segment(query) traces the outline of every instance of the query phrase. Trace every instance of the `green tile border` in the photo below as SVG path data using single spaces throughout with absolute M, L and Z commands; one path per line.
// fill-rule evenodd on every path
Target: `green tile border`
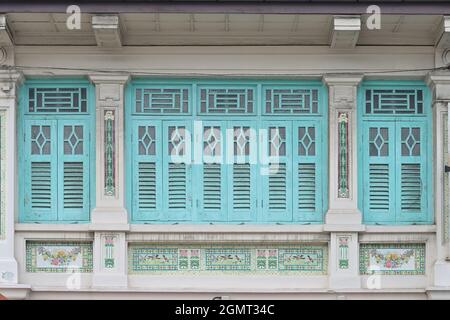
M 184 244 L 175 244 L 171 245 L 158 243 L 131 243 L 128 248 L 128 266 L 130 274 L 165 275 L 227 275 L 326 275 L 328 263 L 328 247 L 327 243 L 303 244 L 255 245 L 217 244 L 206 245 Z
M 425 251 L 425 243 L 416 243 L 412 244 L 404 243 L 360 243 L 359 255 L 360 261 L 359 263 L 360 267 L 360 273 L 364 275 L 378 274 L 385 275 L 425 275 L 425 262 L 426 258 Z M 415 270 L 384 270 L 382 269 L 377 271 L 373 270 L 369 270 L 370 256 L 377 252 L 375 251 L 381 249 L 392 249 L 413 250 L 414 254 L 415 262 Z
M 62 273 L 70 271 L 77 271 L 83 273 L 89 273 L 93 271 L 93 242 L 69 241 L 68 242 L 62 241 L 26 241 L 26 271 L 34 273 L 40 272 L 55 273 Z M 42 247 L 55 247 L 57 246 L 61 246 L 77 248 L 78 247 L 80 248 L 80 252 L 83 260 L 81 268 L 76 267 L 58 268 L 54 268 L 48 267 L 44 268 L 36 266 L 36 261 L 38 253 L 39 255 L 38 249 Z

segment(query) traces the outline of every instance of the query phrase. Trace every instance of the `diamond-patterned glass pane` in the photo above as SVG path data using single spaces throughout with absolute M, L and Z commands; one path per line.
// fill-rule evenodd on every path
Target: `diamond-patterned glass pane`
M 234 127 L 234 155 L 237 156 L 248 156 L 250 153 L 250 128 L 248 127 Z
M 138 129 L 138 143 L 139 155 L 156 155 L 156 131 L 154 126 L 139 126 Z
M 388 137 L 388 128 L 370 128 L 369 133 L 369 155 L 372 156 L 377 157 L 384 156 L 382 157 L 389 156 L 388 144 L 389 146 Z
M 401 131 L 402 145 L 401 150 L 402 148 L 402 156 L 420 156 L 420 128 L 402 128 Z
M 207 156 L 220 156 L 221 154 L 221 132 L 220 127 L 212 126 L 208 127 L 205 127 L 204 130 L 203 138 L 204 148 L 204 155 Z
M 285 127 L 270 127 L 269 130 L 269 148 L 270 156 L 285 156 L 286 154 L 286 131 Z
M 186 143 L 185 142 L 186 135 L 185 128 L 184 126 L 169 126 L 168 131 L 168 149 L 169 155 L 174 156 L 184 156 L 185 154 Z
M 64 131 L 64 155 L 78 155 L 83 154 L 83 126 L 64 126 L 63 133 Z
M 299 127 L 298 130 L 298 155 L 303 156 L 314 156 L 315 154 L 315 128 L 313 127 Z
M 46 126 L 33 125 L 31 128 L 31 154 L 38 155 L 47 155 L 51 153 L 51 133 L 50 126 Z

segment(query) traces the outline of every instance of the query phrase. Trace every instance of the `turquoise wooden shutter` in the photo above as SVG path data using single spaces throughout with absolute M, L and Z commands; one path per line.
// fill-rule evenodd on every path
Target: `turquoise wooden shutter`
M 256 220 L 257 214 L 257 156 L 257 133 L 256 122 L 252 121 L 238 121 L 228 123 L 227 140 L 227 153 L 233 156 L 227 161 L 228 165 L 228 191 L 229 217 L 229 221 L 249 221 Z
M 133 170 L 134 181 L 133 188 L 133 219 L 138 221 L 151 220 L 159 220 L 161 217 L 162 192 L 161 188 L 162 176 L 161 155 L 162 157 L 161 146 L 161 141 L 162 137 L 160 121 L 135 121 L 133 125 L 133 137 L 132 135 L 134 159 Z
M 396 165 L 397 205 L 398 218 L 402 221 L 426 221 L 427 215 L 426 211 L 427 207 L 426 203 L 425 190 L 432 187 L 427 185 L 426 170 L 426 157 L 428 150 L 428 145 L 426 141 L 426 125 L 422 122 L 402 122 L 397 122 L 396 131 L 396 143 L 397 148 L 396 153 L 397 161 Z
M 65 221 L 76 220 L 80 221 L 89 219 L 89 181 L 90 177 L 89 170 L 89 152 L 90 144 L 89 125 L 88 121 L 82 120 L 59 120 L 58 123 L 58 186 L 58 220 Z
M 204 121 L 201 130 L 196 138 L 196 142 L 201 146 L 202 156 L 202 163 L 198 169 L 197 180 L 199 184 L 198 214 L 200 219 L 204 221 L 227 221 L 226 181 L 227 173 L 225 162 L 225 137 L 226 127 L 225 122 L 211 121 Z
M 166 215 L 167 220 L 187 220 L 191 219 L 192 211 L 191 176 L 192 151 L 191 147 L 192 131 L 190 122 L 174 121 L 164 121 L 163 124 L 163 160 L 163 198 L 164 196 L 163 210 Z
M 56 131 L 57 127 L 56 121 L 52 120 L 29 120 L 24 122 L 24 139 L 25 143 L 24 147 L 25 177 L 24 182 L 25 186 L 24 201 L 24 209 L 25 211 L 23 216 L 25 221 L 51 221 L 57 219 L 57 210 L 56 206 L 57 202 L 57 135 Z
M 294 220 L 303 222 L 314 221 L 320 221 L 322 218 L 322 197 L 321 174 L 321 159 L 320 155 L 321 149 L 321 135 L 319 129 L 319 121 L 294 121 L 293 126 L 293 178 Z
M 290 124 L 282 121 L 273 121 L 269 122 L 264 122 L 263 127 L 265 130 L 261 136 L 262 140 L 260 144 L 263 148 L 261 152 L 264 158 L 265 166 L 260 167 L 262 178 L 262 187 L 263 189 L 261 203 L 264 219 L 273 222 L 292 221 L 292 171 L 291 167 L 292 143 L 291 141 L 292 133 Z
M 395 123 L 386 121 L 382 122 L 375 122 L 369 121 L 365 123 L 363 136 L 364 146 L 363 156 L 364 184 L 363 188 L 365 197 L 364 206 L 365 217 L 366 221 L 375 222 L 387 222 L 395 220 L 395 169 Z

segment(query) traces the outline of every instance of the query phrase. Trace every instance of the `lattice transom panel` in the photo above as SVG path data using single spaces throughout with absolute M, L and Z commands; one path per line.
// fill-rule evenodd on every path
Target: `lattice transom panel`
M 135 90 L 136 96 L 136 113 L 157 114 L 189 114 L 189 90 L 186 88 L 140 88 Z
M 318 98 L 319 94 L 317 89 L 284 88 L 282 89 L 265 89 L 265 114 L 272 114 L 287 115 L 292 114 L 318 114 Z
M 250 88 L 200 88 L 200 114 L 254 114 L 254 89 Z
M 28 111 L 31 113 L 83 113 L 87 112 L 87 88 L 55 87 L 57 88 L 29 88 L 29 107 Z
M 365 92 L 365 113 L 368 114 L 404 115 L 424 114 L 423 105 L 424 101 L 422 89 L 367 89 Z

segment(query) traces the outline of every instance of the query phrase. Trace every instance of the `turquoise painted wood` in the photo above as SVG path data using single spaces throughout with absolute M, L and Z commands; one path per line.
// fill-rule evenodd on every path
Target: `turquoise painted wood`
M 231 155 L 227 162 L 228 180 L 224 179 L 228 186 L 228 196 L 226 197 L 228 205 L 228 220 L 238 222 L 247 222 L 256 221 L 257 217 L 258 201 L 257 197 L 258 191 L 258 150 L 257 146 L 258 136 L 258 128 L 257 121 L 227 121 L 227 136 L 226 143 L 228 152 L 227 155 Z
M 18 118 L 18 135 L 24 138 L 19 141 L 19 168 L 25 173 L 19 176 L 19 222 L 71 223 L 88 222 L 91 210 L 95 203 L 94 191 L 95 175 L 92 168 L 95 168 L 95 140 L 91 133 L 95 120 L 95 93 L 93 87 L 87 81 L 78 79 L 52 81 L 46 80 L 27 80 L 21 89 Z
M 24 147 L 25 160 L 23 166 L 23 170 L 26 183 L 22 186 L 25 187 L 25 196 L 23 200 L 24 206 L 24 216 L 21 217 L 26 221 L 47 221 L 49 222 L 57 220 L 57 192 L 58 188 L 57 171 L 58 167 L 57 150 L 57 122 L 54 120 L 25 120 Z
M 366 222 L 388 222 L 395 221 L 395 201 L 396 181 L 395 176 L 396 172 L 395 159 L 395 122 L 383 121 L 384 122 L 371 121 L 366 123 L 363 134 L 364 148 L 364 160 L 362 163 L 365 174 L 364 187 L 363 187 L 365 199 L 364 204 L 364 214 Z
M 398 220 L 402 221 L 423 222 L 427 222 L 427 201 L 426 194 L 430 187 L 427 180 L 426 164 L 431 150 L 426 135 L 427 134 L 426 123 L 414 121 L 403 121 L 396 124 L 396 144 L 397 148 L 396 153 L 396 189 L 399 194 L 397 194 L 396 212 L 398 212 Z
M 433 222 L 433 215 L 432 196 L 433 192 L 432 175 L 432 157 L 431 105 L 428 89 L 422 82 L 414 81 L 399 81 L 395 82 L 367 81 L 359 89 L 358 124 L 364 130 L 360 140 L 361 151 L 359 155 L 360 179 L 360 191 L 359 204 L 362 209 L 365 223 L 384 224 L 425 224 Z
M 58 141 L 58 220 L 64 221 L 85 220 L 89 220 L 89 203 L 90 185 L 89 180 L 90 174 L 89 155 L 90 142 L 89 121 L 85 120 L 59 120 L 57 137 Z
M 190 122 L 186 121 L 163 121 L 162 127 L 163 135 L 163 192 L 162 196 L 163 200 L 163 213 L 168 221 L 187 220 L 192 220 L 192 194 L 191 190 L 192 176 L 192 126 Z
M 227 210 L 229 203 L 227 200 L 227 168 L 225 156 L 225 148 L 226 122 L 222 121 L 202 121 L 201 130 L 196 134 L 195 141 L 200 151 L 199 155 L 202 159 L 200 164 L 196 165 L 196 177 L 195 181 L 198 182 L 198 196 L 195 202 L 199 218 L 206 222 L 219 221 L 223 222 L 228 220 L 228 214 Z
M 157 221 L 162 219 L 162 136 L 161 121 L 140 121 L 134 120 L 133 124 L 132 147 L 134 156 L 133 159 L 133 178 L 134 176 L 133 193 L 135 196 L 133 199 L 133 220 L 138 221 Z
M 132 192 L 126 193 L 133 223 L 307 223 L 321 223 L 327 206 L 327 141 L 320 136 L 327 134 L 326 97 L 323 85 L 318 82 L 217 80 L 167 79 L 149 80 L 133 80 L 126 90 L 126 111 L 127 123 L 126 138 L 131 147 L 126 155 L 127 169 L 127 182 Z M 269 131 L 275 124 L 275 129 L 281 128 L 283 144 L 284 150 L 279 162 L 269 151 Z M 299 140 L 295 135 L 304 126 L 308 133 L 301 137 L 303 145 L 315 150 L 298 156 Z M 278 142 L 279 136 L 272 136 L 272 145 Z
M 321 133 L 319 121 L 293 121 L 293 170 L 293 196 L 293 212 L 295 221 L 320 221 L 321 217 L 322 191 L 321 149 L 323 135 Z
M 292 221 L 293 217 L 292 208 L 292 149 L 292 126 L 291 122 L 269 121 L 262 123 L 263 132 L 261 144 L 263 151 L 265 165 L 261 166 L 264 171 L 261 172 L 262 180 L 262 194 L 261 205 L 263 212 L 264 219 L 269 222 L 275 222 Z

